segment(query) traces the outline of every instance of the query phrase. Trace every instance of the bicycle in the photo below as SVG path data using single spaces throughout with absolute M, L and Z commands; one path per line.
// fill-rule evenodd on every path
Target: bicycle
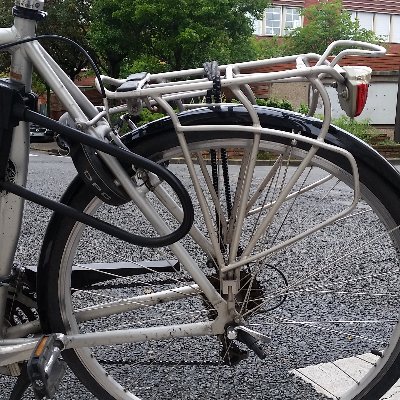
M 379 399 L 398 379 L 399 352 L 398 303 L 400 223 L 400 180 L 398 172 L 374 150 L 350 134 L 330 124 L 330 100 L 322 79 L 334 80 L 343 109 L 352 117 L 361 111 L 366 99 L 370 69 L 338 67 L 344 55 L 381 56 L 386 50 L 378 45 L 343 40 L 331 44 L 323 55 L 306 54 L 220 66 L 213 62 L 197 69 L 156 74 L 141 73 L 119 80 L 97 74 L 96 85 L 103 96 L 104 107 L 93 107 L 38 42 L 48 37 L 35 37 L 35 23 L 44 17 L 42 1 L 16 1 L 14 27 L 0 29 L 0 50 L 12 50 L 10 79 L 0 81 L 0 234 L 0 317 L 2 324 L 0 347 L 0 372 L 19 377 L 10 399 L 21 399 L 29 382 L 38 398 L 53 397 L 67 365 L 93 395 L 100 399 L 152 399 L 156 397 L 209 398 L 318 398 L 314 388 L 328 397 L 344 399 Z M 58 203 L 26 190 L 29 147 L 29 121 L 56 132 L 68 146 L 78 174 Z M 37 275 L 13 263 L 21 225 L 24 198 L 54 210 L 42 246 Z M 313 89 L 309 115 L 255 105 L 251 83 L 307 80 Z M 63 103 L 68 112 L 57 122 L 35 112 L 31 87 L 32 64 Z M 166 117 L 138 128 L 133 121 L 143 107 L 165 111 Z M 296 63 L 294 69 L 267 73 L 246 73 L 244 69 L 272 65 L 282 62 Z M 309 373 L 312 364 L 325 371 L 330 368 L 336 381 L 322 382 Z M 222 89 L 230 89 L 237 101 L 230 103 L 221 102 Z M 323 121 L 314 117 L 318 95 L 324 104 Z M 344 48 L 329 62 L 328 57 L 337 47 Z M 124 104 L 110 106 L 109 98 Z M 118 135 L 124 124 L 130 132 Z M 111 117 L 123 114 L 116 124 Z M 260 154 L 269 160 L 260 163 Z

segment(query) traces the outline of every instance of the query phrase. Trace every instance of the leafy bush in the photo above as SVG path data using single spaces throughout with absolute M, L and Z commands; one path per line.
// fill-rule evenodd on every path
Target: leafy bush
M 149 55 L 143 55 L 145 56 L 138 57 L 134 60 L 124 63 L 121 68 L 121 76 L 126 77 L 131 74 L 145 71 L 146 72 L 151 72 L 152 74 L 165 72 L 171 69 L 171 66 L 164 62 L 160 61 L 157 57 Z
M 269 98 L 267 99 L 256 99 L 256 101 L 257 105 L 284 109 L 287 110 L 293 111 L 293 107 L 291 103 L 288 101 L 284 99 Z
M 370 121 L 367 119 L 361 120 L 357 120 L 350 118 L 346 116 L 342 116 L 332 120 L 332 124 L 340 128 L 349 132 L 355 136 L 368 143 L 372 143 L 373 139 L 378 133 L 375 128 L 370 125 Z
M 141 113 L 140 113 L 138 121 L 136 121 L 136 124 L 139 126 L 143 125 L 149 122 L 157 120 L 165 116 L 164 114 L 156 112 L 153 112 L 146 108 L 145 107 Z
M 309 111 L 309 106 L 303 103 L 299 106 L 298 112 L 302 114 L 307 115 Z

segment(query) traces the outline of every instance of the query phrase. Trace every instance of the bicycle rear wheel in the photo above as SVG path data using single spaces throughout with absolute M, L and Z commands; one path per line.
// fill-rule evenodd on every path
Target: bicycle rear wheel
M 269 337 L 272 341 L 262 345 L 267 359 L 261 360 L 241 343 L 222 337 L 207 336 L 64 351 L 64 356 L 72 370 L 96 397 L 103 399 L 205 398 L 232 399 L 311 399 L 315 398 L 378 399 L 397 379 L 399 345 L 399 262 L 400 234 L 399 179 L 390 181 L 384 178 L 385 174 L 396 177 L 390 165 L 380 161 L 384 167 L 377 168 L 373 161 L 377 157 L 372 151 L 343 132 L 332 128 L 328 141 L 355 152 L 360 171 L 361 197 L 351 214 L 284 248 L 243 266 L 236 308 L 250 328 Z M 73 333 L 207 321 L 215 317 L 216 313 L 185 271 L 177 267 L 175 254 L 169 249 L 144 249 L 129 245 L 56 214 L 48 229 L 39 270 L 38 300 L 43 324 L 51 332 Z M 269 225 L 264 229 L 250 255 L 276 246 L 338 213 L 350 205 L 353 199 L 352 178 L 347 160 L 335 153 L 320 150 L 305 170 Z M 241 175 L 252 141 L 248 134 L 237 132 L 203 132 L 188 135 L 187 140 L 211 215 L 224 213 L 224 218 L 214 218 L 225 260 L 229 257 L 229 208 L 225 186 L 229 186 L 232 208 L 242 192 Z M 309 146 L 263 134 L 260 145 L 260 156 L 269 160 L 259 161 L 252 177 L 249 206 L 241 233 L 238 259 L 306 154 Z M 131 203 L 117 208 L 105 205 L 91 194 L 80 180 L 76 179 L 62 200 L 68 204 L 132 230 L 148 234 L 152 230 Z M 165 164 L 191 189 L 192 184 L 174 133 L 171 129 L 158 137 L 149 135 L 135 141 L 135 151 Z M 188 294 L 175 301 L 154 304 L 102 318 L 84 320 L 82 311 L 108 307 L 113 301 L 132 303 L 146 296 L 170 289 L 177 292 L 188 290 Z M 88 269 L 100 265 L 122 265 L 139 266 L 139 275 L 124 276 L 108 269 L 102 283 L 87 285 L 71 277 L 73 265 Z M 208 247 L 189 235 L 180 242 L 199 267 L 219 290 L 219 278 Z M 196 196 L 192 193 L 196 215 L 194 224 L 209 244 L 208 235 Z M 174 219 L 150 191 L 148 197 L 172 226 Z M 262 125 L 273 126 L 273 112 L 268 111 Z M 216 188 L 219 205 L 213 203 L 212 188 Z M 229 185 L 223 177 L 225 166 L 229 168 Z M 227 164 L 223 161 L 225 150 L 228 156 Z M 301 122 L 311 121 L 297 116 Z

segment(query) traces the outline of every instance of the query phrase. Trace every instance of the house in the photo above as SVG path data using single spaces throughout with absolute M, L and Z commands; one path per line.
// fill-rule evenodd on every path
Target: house
M 372 68 L 373 76 L 369 99 L 365 110 L 359 118 L 369 118 L 374 125 L 394 125 L 395 121 L 397 98 L 397 92 L 400 63 L 400 1 L 394 0 L 342 0 L 343 8 L 350 12 L 353 19 L 358 19 L 361 27 L 373 31 L 382 38 L 387 48 L 387 55 L 379 58 L 355 57 L 347 57 L 344 61 L 344 65 L 366 65 Z M 254 22 L 254 33 L 261 38 L 267 38 L 273 36 L 284 36 L 291 29 L 302 26 L 306 23 L 300 14 L 301 9 L 318 3 L 320 0 L 273 0 L 271 6 L 265 10 L 262 20 Z M 278 88 L 264 88 L 264 94 L 279 96 Z M 341 112 L 339 107 L 334 105 L 334 116 Z M 293 91 L 286 91 L 295 98 L 299 99 L 298 93 L 293 96 Z M 300 99 L 307 102 L 307 95 L 303 94 Z M 282 86 L 279 90 L 284 92 L 284 96 L 287 97 L 286 92 Z
M 342 0 L 343 8 L 351 13 L 353 19 L 358 18 L 361 27 L 373 31 L 387 43 L 389 44 L 389 52 L 394 53 L 399 53 L 400 49 L 400 2 L 395 0 Z M 272 0 L 272 6 L 264 11 L 263 19 L 255 23 L 255 34 L 261 36 L 268 36 L 277 35 L 282 36 L 291 29 L 302 26 L 305 23 L 300 15 L 300 10 L 306 7 L 319 3 L 319 0 Z

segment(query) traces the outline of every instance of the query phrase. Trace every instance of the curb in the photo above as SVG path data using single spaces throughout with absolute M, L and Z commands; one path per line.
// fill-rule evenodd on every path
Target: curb
M 30 150 L 34 150 L 37 151 L 54 155 L 63 155 L 62 153 L 62 149 L 58 147 L 58 145 L 54 142 L 44 142 L 42 143 L 40 142 L 30 143 Z

